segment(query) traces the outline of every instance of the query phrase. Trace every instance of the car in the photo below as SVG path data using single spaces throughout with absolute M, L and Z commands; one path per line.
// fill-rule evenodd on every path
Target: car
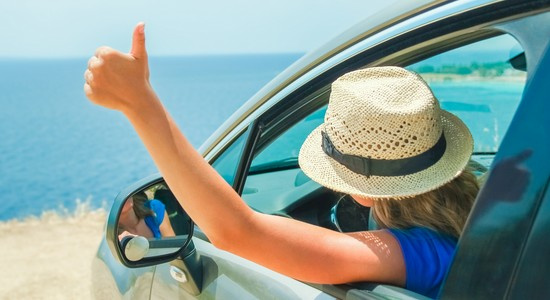
M 461 117 L 472 131 L 475 144 L 471 164 L 483 185 L 459 241 L 454 258 L 439 294 L 439 298 L 452 299 L 550 298 L 545 272 L 550 262 L 550 193 L 548 189 L 550 180 L 550 123 L 548 115 L 550 108 L 550 1 L 507 1 L 474 0 L 470 1 L 408 1 L 390 8 L 350 29 L 323 47 L 304 56 L 260 90 L 225 122 L 199 149 L 203 156 L 240 195 L 249 206 L 260 212 L 288 217 L 331 229 L 345 232 L 377 228 L 369 210 L 357 205 L 347 197 L 322 187 L 304 175 L 297 163 L 298 152 L 308 133 L 322 123 L 330 92 L 330 83 L 345 73 L 365 67 L 391 65 L 401 66 L 417 72 L 428 82 L 443 108 Z M 364 282 L 335 285 L 301 282 L 214 247 L 178 203 L 160 174 L 153 174 L 120 192 L 113 203 L 102 239 L 92 265 L 92 284 L 94 296 L 99 299 L 125 298 L 143 299 L 422 299 L 426 297 L 399 287 L 371 282 Z M 140 192 L 163 203 L 175 235 L 156 238 L 121 234 L 119 224 L 121 211 L 128 198 Z

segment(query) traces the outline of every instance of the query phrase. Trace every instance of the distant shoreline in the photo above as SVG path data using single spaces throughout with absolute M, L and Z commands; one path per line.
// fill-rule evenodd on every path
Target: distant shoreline
M 469 81 L 474 82 L 509 82 L 524 83 L 526 80 L 526 75 L 522 73 L 512 75 L 494 76 L 484 76 L 469 74 L 470 75 L 465 75 L 446 73 L 418 73 L 427 83 L 434 82 L 465 82 Z
M 92 277 L 92 265 L 103 236 L 107 211 L 103 209 L 93 209 L 85 202 L 77 205 L 77 209 L 65 213 L 58 211 L 44 211 L 40 217 L 30 216 L 23 220 L 15 219 L 0 222 L 0 263 L 6 272 L 4 276 L 0 277 L 0 299 L 74 299 L 76 294 L 78 299 L 93 299 L 92 282 L 98 278 Z

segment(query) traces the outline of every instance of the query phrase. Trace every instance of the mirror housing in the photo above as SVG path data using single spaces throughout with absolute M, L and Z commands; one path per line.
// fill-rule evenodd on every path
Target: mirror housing
M 202 283 L 202 263 L 193 243 L 192 238 L 195 226 L 193 221 L 185 212 L 177 200 L 168 188 L 160 174 L 155 174 L 139 181 L 120 192 L 115 199 L 109 214 L 106 227 L 106 240 L 113 256 L 123 265 L 130 268 L 138 268 L 151 266 L 169 262 L 180 270 L 186 278 L 186 281 L 181 283 L 184 289 L 194 295 L 200 294 Z M 153 195 L 149 197 L 153 201 L 163 202 L 160 206 L 164 208 L 163 217 L 171 227 L 172 233 L 164 236 L 146 237 L 136 232 L 124 231 L 121 235 L 121 215 L 127 202 L 139 193 Z M 154 199 L 158 197 L 163 199 Z

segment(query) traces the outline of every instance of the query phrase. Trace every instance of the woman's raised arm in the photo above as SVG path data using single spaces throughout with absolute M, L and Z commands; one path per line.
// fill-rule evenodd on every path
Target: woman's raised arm
M 398 244 L 390 234 L 384 231 L 347 235 L 290 219 L 254 212 L 192 146 L 179 130 L 150 85 L 147 55 L 145 45 L 144 24 L 139 23 L 134 30 L 131 53 L 123 53 L 102 46 L 90 60 L 85 75 L 84 92 L 92 102 L 122 112 L 132 124 L 170 188 L 186 211 L 216 246 L 256 262 L 281 273 L 302 280 L 321 283 L 341 283 L 355 281 L 373 280 L 399 284 L 404 284 L 404 271 L 402 261 L 392 256 L 401 257 Z

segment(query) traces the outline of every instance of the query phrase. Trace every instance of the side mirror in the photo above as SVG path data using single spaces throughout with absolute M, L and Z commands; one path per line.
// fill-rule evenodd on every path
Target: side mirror
M 115 199 L 108 218 L 106 230 L 106 238 L 110 249 L 114 257 L 125 266 L 131 268 L 145 267 L 170 262 L 173 268 L 179 271 L 177 280 L 183 284 L 185 289 L 195 295 L 200 293 L 202 281 L 202 265 L 198 254 L 192 241 L 195 224 L 183 209 L 162 178 L 157 175 L 143 180 L 123 191 Z

